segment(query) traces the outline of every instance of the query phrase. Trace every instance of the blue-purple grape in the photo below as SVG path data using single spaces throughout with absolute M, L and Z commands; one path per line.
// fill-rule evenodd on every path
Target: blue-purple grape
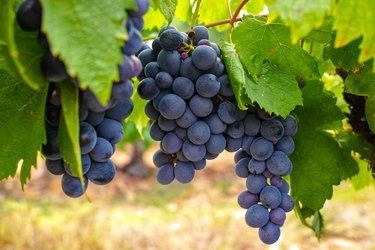
M 105 162 L 98 162 L 92 161 L 92 163 L 90 169 L 87 173 L 86 175 L 89 180 L 95 184 L 100 185 L 105 185 L 111 182 L 115 176 L 116 171 L 115 166 L 111 160 L 109 160 Z
M 180 162 L 178 161 L 175 166 L 174 172 L 175 176 L 175 179 L 181 183 L 188 183 L 193 180 L 195 173 L 195 169 L 193 164 L 189 162 Z
M 196 47 L 194 51 L 192 53 L 192 61 L 195 67 L 200 70 L 207 70 L 213 67 L 214 67 L 215 63 L 216 63 L 217 55 L 214 49 L 209 46 L 203 45 Z
M 189 141 L 197 145 L 205 144 L 209 140 L 210 136 L 210 130 L 208 126 L 205 122 L 201 121 L 198 121 L 193 124 L 193 125 L 189 127 L 187 133 Z
M 208 98 L 212 97 L 218 94 L 220 90 L 220 82 L 217 81 L 217 77 L 215 75 L 211 74 L 203 74 L 197 79 L 196 84 L 196 89 L 199 95 Z
M 269 219 L 269 214 L 268 210 L 261 205 L 257 204 L 254 204 L 246 211 L 245 218 L 246 223 L 251 227 L 255 228 L 259 228 L 264 226 L 268 223 Z
M 185 111 L 186 107 L 184 100 L 180 97 L 174 94 L 167 94 L 160 100 L 159 107 L 159 111 L 165 118 L 170 119 L 177 119 L 182 116 Z
M 159 167 L 156 177 L 157 180 L 160 184 L 165 185 L 169 184 L 175 179 L 174 170 L 174 166 L 171 164 L 167 163 Z
M 278 225 L 271 223 L 273 222 L 268 222 L 267 224 L 259 229 L 259 237 L 263 243 L 268 244 L 272 244 L 276 242 L 279 239 L 280 235 L 280 228 Z
M 81 122 L 80 125 L 80 135 L 79 139 L 80 143 L 81 154 L 86 154 L 90 152 L 95 146 L 97 141 L 97 133 L 94 127 L 88 123 L 84 122 Z
M 18 8 L 16 14 L 16 18 L 17 22 L 22 29 L 26 31 L 36 31 L 40 29 L 41 28 L 42 16 L 42 9 L 40 4 L 39 1 L 35 0 L 26 0 L 28 1 L 23 1 Z
M 87 188 L 88 184 L 88 181 L 86 176 L 83 176 L 84 182 L 84 188 L 83 190 L 82 185 L 80 179 L 76 177 L 72 177 L 72 176 L 66 173 L 65 173 L 62 178 L 62 180 L 61 184 L 63 192 L 68 196 L 72 198 L 76 198 L 82 196 L 85 192 Z
M 248 191 L 254 194 L 259 194 L 262 190 L 267 185 L 267 181 L 265 177 L 262 175 L 256 175 L 250 174 L 247 178 L 246 182 L 246 186 Z
M 226 146 L 226 141 L 225 137 L 221 134 L 211 134 L 209 139 L 205 145 L 206 145 L 206 151 L 212 154 L 219 154 L 225 150 Z
M 274 151 L 270 158 L 267 160 L 266 165 L 267 163 L 267 168 L 272 174 L 282 176 L 288 175 L 291 173 L 292 169 L 292 164 L 288 156 L 284 153 L 280 151 Z
M 270 209 L 272 209 L 276 208 L 280 205 L 282 197 L 280 192 L 276 187 L 272 186 L 265 186 L 260 193 L 260 201 L 262 204 L 264 206 Z
M 255 139 L 251 145 L 250 150 L 250 152 L 253 158 L 261 161 L 270 158 L 273 152 L 273 146 L 272 142 L 262 138 L 263 137 L 259 137 Z
M 45 164 L 46 162 L 46 167 L 49 172 L 54 175 L 61 175 L 65 173 L 64 165 L 64 161 L 62 159 L 56 160 L 54 160 L 46 159 Z
M 96 127 L 98 137 L 101 137 L 107 140 L 112 144 L 116 144 L 121 141 L 122 138 L 124 133 L 123 127 L 121 123 L 115 120 L 106 118 Z
M 103 138 L 99 137 L 97 138 L 97 142 L 94 148 L 90 151 L 89 156 L 90 154 L 91 159 L 97 162 L 104 162 L 108 161 L 113 154 L 114 152 L 112 145 L 109 141 Z
M 259 201 L 259 195 L 253 194 L 247 191 L 244 191 L 239 194 L 237 201 L 241 208 L 247 209 L 251 207 L 253 205 L 257 204 Z

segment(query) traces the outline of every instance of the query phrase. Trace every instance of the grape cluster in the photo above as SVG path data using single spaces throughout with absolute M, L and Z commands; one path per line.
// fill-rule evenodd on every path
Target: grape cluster
M 51 53 L 47 36 L 40 31 L 42 19 L 42 9 L 38 0 L 25 0 L 19 7 L 16 14 L 17 22 L 24 31 L 39 31 L 38 37 L 40 45 L 47 50 L 41 61 L 41 72 L 50 83 L 45 112 L 47 143 L 42 146 L 42 152 L 46 160 L 46 166 L 49 172 L 55 175 L 62 175 L 62 188 L 65 194 L 70 197 L 78 197 L 84 194 L 90 181 L 95 184 L 102 185 L 109 183 L 115 177 L 115 166 L 110 159 L 115 151 L 115 145 L 123 138 L 123 122 L 131 113 L 133 109 L 133 103 L 131 99 L 133 92 L 133 85 L 131 78 L 138 76 L 142 70 L 142 64 L 134 54 L 138 53 L 142 48 L 142 37 L 140 31 L 143 27 L 143 16 L 148 10 L 150 2 L 143 0 L 136 0 L 138 10 L 127 10 L 128 18 L 125 23 L 129 37 L 122 48 L 123 64 L 118 66 L 120 81 L 113 83 L 111 98 L 107 105 L 102 105 L 92 91 L 79 89 L 79 119 L 80 134 L 79 138 L 84 184 L 83 189 L 79 178 L 72 173 L 69 164 L 62 159 L 59 148 L 58 133 L 61 116 L 61 101 L 59 89 L 56 83 L 67 80 L 67 84 L 71 83 L 79 88 L 79 83 L 77 79 L 72 79 L 69 75 L 63 61 Z
M 140 97 L 148 101 L 145 108 L 145 113 L 153 121 L 149 132 L 153 139 L 160 142 L 160 149 L 154 154 L 153 161 L 158 168 L 157 179 L 160 184 L 169 184 L 175 179 L 181 183 L 188 183 L 194 178 L 195 170 L 202 170 L 206 165 L 206 160 L 215 158 L 226 149 L 234 149 L 233 142 L 228 142 L 228 133 L 234 138 L 229 141 L 239 138 L 236 131 L 237 123 L 247 112 L 241 112 L 238 108 L 225 69 L 218 46 L 214 43 L 209 41 L 209 30 L 203 26 L 197 26 L 186 33 L 177 31 L 175 27 L 170 26 L 161 28 L 158 38 L 152 42 L 152 48 L 145 48 L 138 56 L 144 67 L 137 90 Z
M 292 137 L 297 131 L 297 123 L 295 118 L 290 114 L 285 120 L 280 117 L 271 116 L 260 109 L 249 109 L 248 113 L 243 121 L 245 136 L 244 136 L 241 150 L 237 151 L 234 158 L 236 163 L 235 171 L 238 176 L 246 179 L 246 184 L 247 190 L 242 192 L 238 197 L 238 203 L 242 208 L 247 209 L 245 217 L 247 225 L 254 228 L 259 228 L 259 237 L 265 244 L 272 244 L 276 242 L 280 236 L 280 228 L 283 224 L 286 218 L 286 212 L 290 212 L 294 207 L 294 202 L 291 196 L 289 196 L 289 184 L 282 177 L 290 174 L 292 170 L 292 164 L 288 157 L 294 150 L 294 142 Z

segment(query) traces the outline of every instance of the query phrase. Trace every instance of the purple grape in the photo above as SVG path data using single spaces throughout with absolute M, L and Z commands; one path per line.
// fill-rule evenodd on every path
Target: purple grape
M 113 148 L 110 142 L 104 138 L 98 137 L 97 140 L 97 142 L 93 150 L 89 153 L 92 160 L 96 161 L 97 162 L 104 162 L 108 161 L 113 154 L 114 152 Z
M 280 235 L 280 228 L 279 226 L 272 223 L 273 222 L 268 222 L 267 224 L 259 229 L 259 237 L 263 243 L 268 244 L 272 244 L 276 242 L 279 239 Z
M 115 175 L 116 171 L 115 167 L 112 161 L 110 160 L 109 160 L 105 162 L 98 162 L 92 161 L 92 163 L 89 171 L 88 171 L 86 175 L 89 180 L 95 184 L 100 185 L 105 185 L 112 181 Z
M 268 210 L 261 205 L 255 204 L 254 204 L 246 211 L 245 218 L 246 223 L 251 227 L 255 228 L 259 228 L 264 226 L 268 223 L 269 219 L 269 214 Z
M 175 179 L 181 183 L 188 183 L 193 180 L 195 173 L 195 169 L 193 164 L 189 162 L 180 162 L 178 161 L 175 166 L 174 172 L 175 174 Z
M 237 201 L 241 208 L 247 209 L 251 207 L 253 205 L 258 203 L 259 201 L 259 196 L 255 194 L 253 194 L 247 191 L 244 191 L 239 194 Z
M 281 226 L 283 225 L 286 218 L 286 214 L 284 210 L 282 208 L 278 207 L 276 208 L 271 210 L 270 213 L 270 221 L 275 224 Z
M 157 175 L 156 177 L 158 182 L 163 185 L 165 185 L 169 184 L 175 179 L 174 172 L 174 166 L 171 164 L 168 163 L 163 165 L 158 169 Z
M 72 198 L 76 198 L 82 196 L 85 192 L 87 188 L 88 184 L 88 181 L 86 176 L 82 177 L 84 178 L 84 189 L 82 189 L 82 185 L 80 179 L 75 177 L 70 176 L 69 174 L 65 173 L 62 178 L 62 180 L 61 184 L 63 192 L 68 196 Z

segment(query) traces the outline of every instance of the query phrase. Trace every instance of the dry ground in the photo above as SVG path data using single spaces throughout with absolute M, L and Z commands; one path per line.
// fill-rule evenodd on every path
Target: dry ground
M 17 181 L 0 181 L 0 250 L 40 249 L 44 250 L 55 249 L 84 250 L 89 249 L 180 250 L 217 250 L 274 249 L 308 250 L 312 249 L 323 250 L 375 250 L 375 211 L 375 188 L 371 186 L 356 193 L 347 182 L 336 188 L 333 199 L 327 202 L 324 211 L 326 227 L 325 233 L 319 243 L 310 230 L 301 225 L 293 213 L 289 213 L 287 220 L 282 230 L 282 235 L 278 243 L 271 246 L 264 245 L 257 239 L 257 230 L 247 227 L 244 221 L 244 211 L 236 203 L 236 196 L 244 187 L 244 181 L 233 174 L 232 156 L 228 154 L 215 161 L 211 162 L 206 169 L 198 173 L 193 183 L 186 185 L 174 183 L 168 186 L 161 186 L 155 183 L 153 176 L 148 180 L 138 180 L 119 172 L 111 185 L 101 187 L 90 185 L 88 192 L 89 199 L 70 199 L 65 197 L 60 189 L 59 177 L 51 177 L 41 169 L 34 171 L 32 180 L 26 187 L 25 191 L 21 192 Z M 151 165 L 150 158 L 152 150 L 145 155 L 147 164 Z M 126 155 L 118 154 L 117 159 L 126 161 Z

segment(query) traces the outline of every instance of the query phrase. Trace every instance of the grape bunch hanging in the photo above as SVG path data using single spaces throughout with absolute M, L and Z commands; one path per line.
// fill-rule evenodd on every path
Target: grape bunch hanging
M 239 177 L 246 178 L 247 191 L 242 192 L 238 198 L 239 205 L 247 210 L 245 218 L 250 227 L 259 228 L 259 237 L 264 243 L 271 244 L 277 241 L 280 235 L 280 229 L 286 217 L 286 212 L 290 212 L 295 205 L 289 193 L 289 184 L 281 177 L 291 174 L 292 164 L 288 157 L 294 151 L 294 143 L 292 137 L 297 131 L 297 120 L 291 115 L 285 119 L 269 114 L 258 106 L 249 106 L 247 110 L 239 110 L 218 46 L 209 40 L 209 30 L 203 26 L 197 26 L 185 33 L 177 31 L 175 27 L 163 27 L 152 44 L 152 48 L 145 48 L 138 56 L 143 65 L 143 69 L 137 91 L 142 98 L 148 101 L 145 107 L 145 113 L 151 120 L 150 136 L 155 140 L 160 142 L 160 149 L 153 155 L 153 162 L 158 169 L 157 176 L 158 182 L 165 185 L 170 183 L 175 179 L 181 183 L 189 183 L 194 177 L 195 171 L 205 168 L 206 160 L 214 159 L 223 151 L 235 152 L 236 173 Z
M 42 148 L 42 153 L 46 160 L 46 166 L 49 172 L 55 175 L 62 175 L 62 190 L 68 197 L 78 197 L 84 194 L 87 188 L 89 181 L 98 185 L 105 185 L 112 181 L 115 175 L 115 166 L 110 159 L 115 151 L 115 145 L 123 138 L 123 122 L 131 113 L 133 109 L 133 103 L 131 99 L 133 92 L 133 85 L 131 78 L 138 76 L 142 70 L 141 61 L 135 56 L 142 47 L 142 36 L 140 32 L 144 24 L 143 16 L 147 11 L 150 4 L 149 0 L 136 0 L 137 10 L 126 10 L 128 17 L 124 24 L 127 30 L 129 37 L 122 48 L 123 64 L 118 66 L 120 81 L 113 83 L 111 98 L 107 105 L 102 105 L 90 89 L 84 90 L 79 89 L 79 118 L 80 135 L 79 139 L 82 165 L 82 172 L 84 179 L 84 185 L 83 189 L 79 178 L 73 175 L 69 164 L 62 159 L 59 149 L 58 132 L 61 115 L 61 100 L 59 90 L 56 83 L 67 80 L 67 84 L 73 84 L 79 88 L 79 81 L 70 77 L 62 60 L 51 53 L 47 36 L 41 32 L 42 17 L 42 8 L 38 0 L 26 0 L 18 7 L 16 16 L 19 26 L 26 31 L 39 31 L 38 39 L 40 44 L 46 51 L 41 61 L 41 72 L 50 83 L 45 112 L 45 119 L 47 142 Z
M 197 26 L 187 33 L 179 32 L 173 26 L 162 28 L 157 39 L 153 41 L 152 48 L 144 49 L 138 56 L 144 68 L 138 88 L 138 94 L 144 99 L 148 100 L 145 111 L 148 117 L 153 121 L 150 130 L 150 134 L 153 139 L 160 142 L 160 150 L 155 153 L 153 160 L 158 169 L 157 180 L 162 184 L 169 184 L 175 179 L 182 183 L 189 183 L 194 177 L 195 171 L 205 168 L 207 159 L 213 159 L 226 149 L 233 152 L 239 149 L 241 138 L 236 133 L 237 127 L 246 112 L 238 109 L 225 69 L 218 46 L 214 43 L 209 41 L 209 30 L 203 26 Z M 229 138 L 228 133 L 234 136 Z
M 241 150 L 237 151 L 234 158 L 236 163 L 235 169 L 236 175 L 242 178 L 246 178 L 246 186 L 247 190 L 242 192 L 238 197 L 238 203 L 242 208 L 247 209 L 245 216 L 245 221 L 250 227 L 259 228 L 259 236 L 262 241 L 267 244 L 273 244 L 280 238 L 280 227 L 283 225 L 286 218 L 286 212 L 290 212 L 294 207 L 294 202 L 292 198 L 289 194 L 289 184 L 282 177 L 290 174 L 292 170 L 292 164 L 288 157 L 294 150 L 294 142 L 292 138 L 297 132 L 297 123 L 295 118 L 291 115 L 284 119 L 266 114 L 260 110 L 249 109 L 247 116 L 243 119 L 245 135 Z

